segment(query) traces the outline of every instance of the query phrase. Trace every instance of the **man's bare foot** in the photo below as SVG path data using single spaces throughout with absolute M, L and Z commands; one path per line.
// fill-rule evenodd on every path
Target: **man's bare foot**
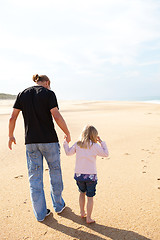
M 91 223 L 95 223 L 95 220 L 94 220 L 90 218 L 86 218 L 86 223 L 91 224 Z

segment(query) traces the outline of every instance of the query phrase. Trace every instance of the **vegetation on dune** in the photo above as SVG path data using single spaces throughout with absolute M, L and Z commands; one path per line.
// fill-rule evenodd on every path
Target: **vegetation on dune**
M 16 97 L 16 95 L 7 94 L 3 93 L 0 93 L 0 99 L 3 99 L 1 100 L 6 99 L 6 100 L 9 99 L 15 99 Z

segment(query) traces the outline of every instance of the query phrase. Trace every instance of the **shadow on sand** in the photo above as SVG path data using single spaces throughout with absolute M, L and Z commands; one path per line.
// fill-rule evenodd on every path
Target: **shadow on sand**
M 86 224 L 85 220 L 80 218 L 80 216 L 76 215 L 69 207 L 65 207 L 67 208 L 62 212 L 60 216 L 64 218 L 68 219 L 80 225 L 76 228 L 69 227 L 62 224 L 58 223 L 56 219 L 53 218 L 53 214 L 52 214 L 48 217 L 46 219 L 43 223 L 44 224 L 51 228 L 63 233 L 71 237 L 81 240 L 85 240 L 89 239 L 96 240 L 105 240 L 106 238 L 107 237 L 113 240 L 152 240 L 150 239 L 145 237 L 135 232 L 126 230 L 109 227 L 95 223 L 90 225 Z M 84 226 L 91 230 L 95 231 L 95 234 L 82 230 Z M 100 234 L 102 236 L 97 236 Z

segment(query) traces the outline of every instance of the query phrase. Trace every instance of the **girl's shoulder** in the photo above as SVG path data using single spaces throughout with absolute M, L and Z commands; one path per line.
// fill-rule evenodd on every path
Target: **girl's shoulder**
M 93 147 L 99 146 L 99 144 L 97 143 L 92 142 L 90 146 Z
M 101 143 L 92 143 L 91 148 L 96 150 L 102 148 L 103 143 L 99 144 Z

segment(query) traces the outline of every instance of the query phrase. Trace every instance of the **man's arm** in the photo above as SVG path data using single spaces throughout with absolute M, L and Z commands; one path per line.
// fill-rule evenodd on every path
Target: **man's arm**
M 8 146 L 12 151 L 12 145 L 13 141 L 15 145 L 16 143 L 16 141 L 13 132 L 14 134 L 14 132 L 16 121 L 20 111 L 19 109 L 13 109 L 13 111 L 9 120 L 9 137 Z
M 53 107 L 50 111 L 53 117 L 57 124 L 65 134 L 66 136 L 66 141 L 69 143 L 71 140 L 70 133 L 67 126 L 65 121 L 59 111 L 57 107 L 54 108 Z

